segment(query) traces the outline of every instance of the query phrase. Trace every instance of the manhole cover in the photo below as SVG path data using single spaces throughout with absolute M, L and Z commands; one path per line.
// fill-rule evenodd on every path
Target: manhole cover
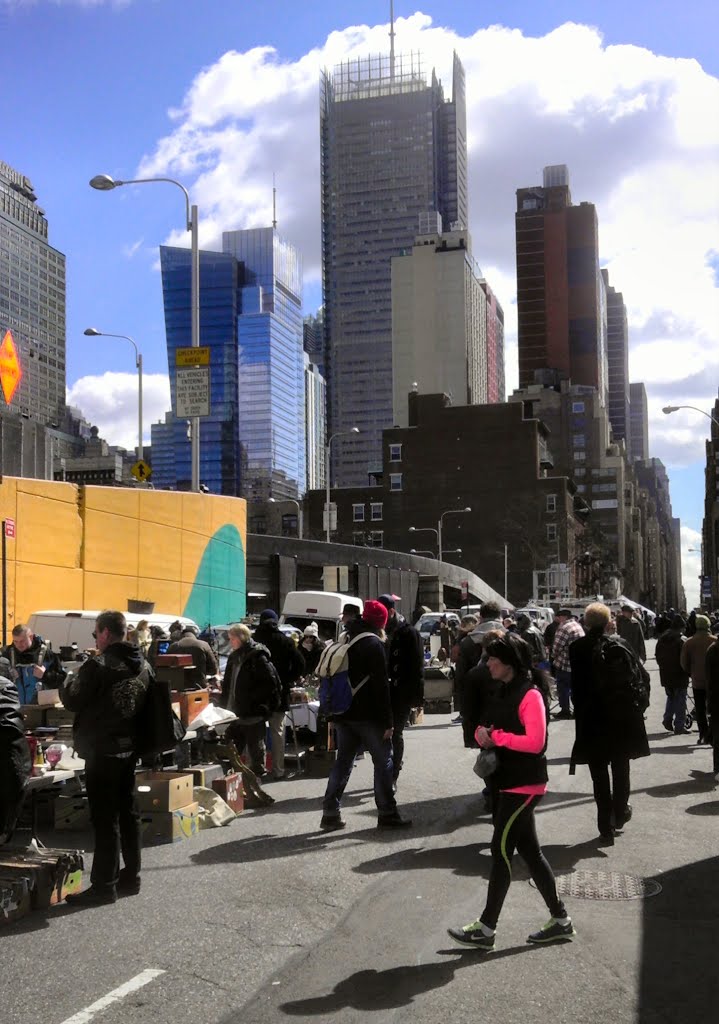
M 662 886 L 653 879 L 647 879 L 627 874 L 612 872 L 579 870 L 565 874 L 557 875 L 556 879 L 558 895 L 593 900 L 625 900 L 642 899 L 656 895 L 661 892 Z

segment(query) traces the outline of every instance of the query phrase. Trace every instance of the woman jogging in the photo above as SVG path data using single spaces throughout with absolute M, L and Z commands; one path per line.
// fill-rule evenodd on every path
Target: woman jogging
M 502 684 L 493 708 L 492 728 L 478 726 L 475 736 L 480 748 L 496 750 L 498 767 L 490 777 L 494 796 L 494 831 L 491 845 L 492 863 L 486 905 L 479 919 L 461 927 L 448 929 L 449 935 L 461 945 L 482 950 L 493 950 L 495 943 L 495 930 L 511 880 L 511 867 L 514 850 L 518 851 L 528 866 L 532 879 L 548 907 L 552 918 L 543 928 L 527 937 L 529 943 L 547 943 L 571 940 L 575 932 L 564 905 L 558 897 L 553 873 L 540 847 L 536 831 L 534 811 L 546 790 L 547 776 L 546 757 L 549 690 L 545 675 L 532 667 L 532 653 L 527 643 L 515 634 L 508 633 L 489 644 L 487 665 L 493 678 Z

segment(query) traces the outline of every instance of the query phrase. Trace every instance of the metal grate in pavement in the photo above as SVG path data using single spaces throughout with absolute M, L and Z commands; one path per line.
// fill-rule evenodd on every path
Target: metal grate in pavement
M 558 875 L 556 879 L 558 894 L 562 896 L 593 900 L 627 900 L 642 899 L 657 895 L 662 891 L 661 885 L 654 880 L 617 872 L 578 870 L 566 874 Z

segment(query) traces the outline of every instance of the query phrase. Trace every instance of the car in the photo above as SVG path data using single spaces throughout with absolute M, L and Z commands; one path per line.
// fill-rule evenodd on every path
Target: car
M 429 612 L 422 615 L 414 626 L 425 641 L 432 635 L 439 632 L 439 626 L 444 616 L 452 629 L 458 629 L 460 622 L 459 618 L 455 613 L 447 612 Z

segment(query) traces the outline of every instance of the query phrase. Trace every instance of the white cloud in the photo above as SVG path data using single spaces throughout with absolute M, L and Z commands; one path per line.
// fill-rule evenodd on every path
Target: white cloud
M 681 546 L 682 580 L 686 595 L 687 609 L 691 609 L 699 605 L 699 576 L 701 572 L 701 557 L 700 557 L 702 538 L 699 532 L 686 526 L 681 526 Z
M 133 450 L 137 447 L 138 429 L 138 379 L 135 374 L 116 372 L 107 372 L 100 375 L 88 375 L 77 380 L 67 391 L 67 403 L 78 407 L 87 420 L 98 427 L 102 438 L 110 443 Z M 164 414 L 170 407 L 170 392 L 168 376 L 161 374 L 143 374 L 143 444 L 150 444 L 150 424 L 164 418 Z
M 632 45 L 605 46 L 597 29 L 568 22 L 539 39 L 496 25 L 463 37 L 419 13 L 396 21 L 398 51 L 422 50 L 427 72 L 434 66 L 450 92 L 452 50 L 457 49 L 466 69 L 471 226 L 475 254 L 507 313 L 508 387 L 516 386 L 516 340 L 514 219 L 515 189 L 540 182 L 544 164 L 567 163 L 574 202 L 591 201 L 598 207 L 601 264 L 609 269 L 611 284 L 625 296 L 633 342 L 630 363 L 632 379 L 646 381 L 650 400 L 650 452 L 673 465 L 701 459 L 705 425 L 702 417 L 667 422 L 660 411 L 663 404 L 682 404 L 677 396 L 693 395 L 692 404 L 710 407 L 719 381 L 719 355 L 715 354 L 719 304 L 714 262 L 719 231 L 719 82 L 692 60 L 665 57 Z M 217 245 L 221 231 L 270 223 L 273 174 L 277 173 L 279 229 L 301 249 L 307 281 L 319 281 L 320 265 L 318 72 L 348 57 L 387 51 L 387 26 L 354 26 L 331 33 L 321 45 L 292 62 L 270 47 L 228 52 L 196 76 L 178 107 L 169 113 L 173 128 L 142 161 L 138 175 L 176 175 L 188 183 L 200 209 L 202 245 Z M 186 234 L 178 232 L 169 241 L 187 245 Z

